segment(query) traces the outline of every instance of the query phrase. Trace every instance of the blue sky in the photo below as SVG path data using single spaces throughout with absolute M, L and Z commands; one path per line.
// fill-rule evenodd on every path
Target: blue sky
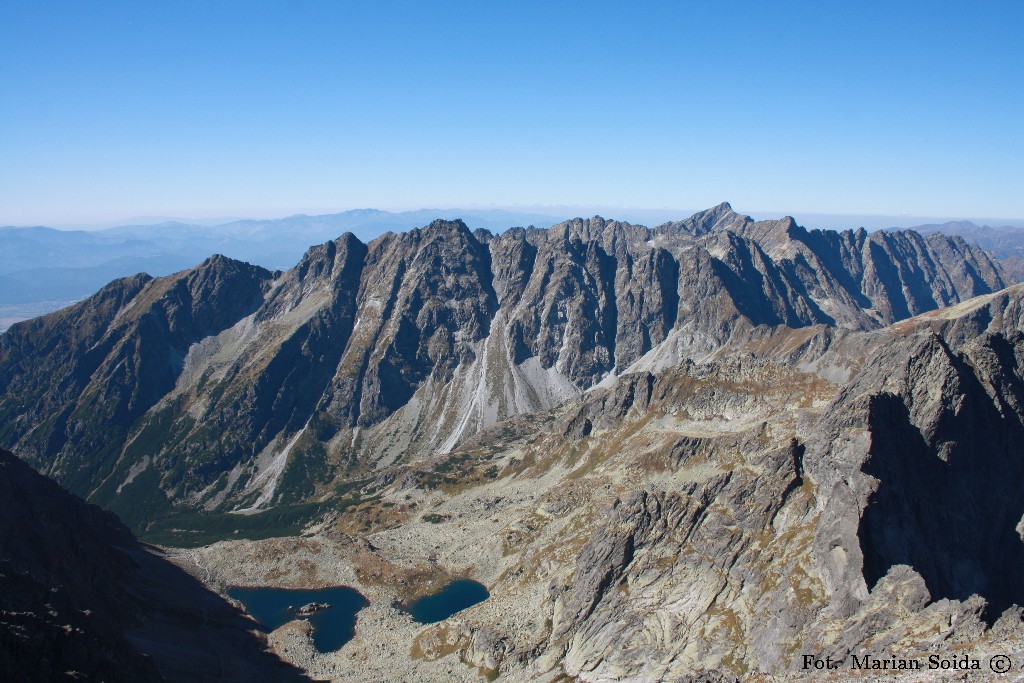
M 694 2 L 662 3 L 332 2 L 40 1 L 4 0 L 0 5 L 0 224 L 89 222 L 142 215 L 267 217 L 358 208 L 603 206 L 702 208 L 728 199 L 740 211 L 1024 218 L 1024 2 Z

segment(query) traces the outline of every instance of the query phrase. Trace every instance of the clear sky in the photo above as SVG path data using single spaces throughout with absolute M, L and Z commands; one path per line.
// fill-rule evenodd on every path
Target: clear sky
M 701 208 L 729 200 L 737 210 L 1024 218 L 1024 1 L 990 2 L 489 2 L 247 2 L 3 0 L 0 4 L 0 224 L 86 222 L 142 215 L 266 217 L 367 207 L 386 208 L 581 205 Z

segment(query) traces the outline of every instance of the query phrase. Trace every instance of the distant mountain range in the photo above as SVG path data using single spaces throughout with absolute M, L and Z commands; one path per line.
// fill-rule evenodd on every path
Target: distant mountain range
M 999 260 L 1009 278 L 1016 282 L 1024 282 L 1024 228 L 1007 225 L 996 227 L 986 225 L 980 226 L 968 221 L 951 221 L 939 224 L 929 224 L 917 226 L 912 229 L 924 235 L 938 233 L 959 236 L 971 243 L 979 246 L 988 251 Z
M 90 295 L 111 280 L 143 272 L 157 277 L 184 270 L 212 255 L 220 254 L 272 270 L 287 269 L 311 246 L 332 240 L 349 231 L 365 243 L 388 231 L 400 232 L 425 225 L 436 219 L 460 219 L 470 228 L 499 233 L 513 226 L 550 227 L 564 217 L 502 210 L 425 209 L 402 212 L 363 209 L 323 215 L 298 215 L 274 220 L 237 220 L 213 226 L 199 223 L 168 222 L 146 225 L 127 225 L 98 230 L 61 230 L 45 227 L 0 227 L 0 333 L 15 321 L 55 310 Z M 1024 228 L 978 226 L 965 220 L 910 228 L 925 235 L 937 232 L 958 236 L 993 253 L 1013 281 L 1024 281 Z
M 144 272 L 157 277 L 186 269 L 216 253 L 274 270 L 287 268 L 294 264 L 310 246 L 327 242 L 349 231 L 365 242 L 389 231 L 403 231 L 422 226 L 438 218 L 460 219 L 473 229 L 503 230 L 515 225 L 548 227 L 560 219 L 538 214 L 495 210 L 426 209 L 397 213 L 368 209 L 316 216 L 298 215 L 276 220 L 241 220 L 213 226 L 174 222 L 114 227 L 102 230 L 61 230 L 45 227 L 0 227 L 0 331 L 6 328 L 1 319 L 32 317 L 88 296 L 113 279 Z
M 1007 225 L 996 227 L 985 225 L 980 226 L 970 221 L 951 221 L 939 224 L 925 224 L 910 228 L 924 235 L 939 233 L 959 236 L 991 252 L 999 259 L 1017 256 L 1024 256 L 1024 228 L 1016 227 Z

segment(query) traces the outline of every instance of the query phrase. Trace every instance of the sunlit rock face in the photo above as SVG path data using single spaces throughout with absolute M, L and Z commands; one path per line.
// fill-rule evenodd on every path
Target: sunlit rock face
M 642 363 L 651 370 L 714 354 L 725 345 L 764 336 L 765 328 L 824 326 L 864 331 L 1005 286 L 998 267 L 984 252 L 939 234 L 924 239 L 914 233 L 808 232 L 789 219 L 756 223 L 725 205 L 652 229 L 598 218 L 576 219 L 545 230 L 516 228 L 497 235 L 446 220 L 363 244 L 350 234 L 311 249 L 291 271 L 273 273 L 219 256 L 172 277 L 120 279 L 76 306 L 15 327 L 0 339 L 2 442 L 73 490 L 114 508 L 126 496 L 147 501 L 132 524 L 170 504 L 205 509 L 260 509 L 305 499 L 335 482 L 363 477 L 382 466 L 450 450 L 464 439 L 506 417 L 546 410 Z

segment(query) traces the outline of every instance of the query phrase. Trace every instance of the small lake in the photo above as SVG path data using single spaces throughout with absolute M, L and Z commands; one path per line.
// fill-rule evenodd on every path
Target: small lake
M 359 610 L 369 605 L 368 600 L 356 590 L 343 586 L 324 589 L 288 589 L 261 587 L 253 588 L 231 587 L 227 592 L 230 597 L 243 603 L 247 612 L 268 630 L 273 630 L 290 621 L 301 618 L 309 621 L 313 629 L 312 634 L 314 647 L 321 653 L 336 651 L 354 637 L 357 614 Z M 311 603 L 330 605 L 311 614 L 301 616 L 297 614 L 300 608 Z
M 459 579 L 449 583 L 436 593 L 424 596 L 415 600 L 403 608 L 414 620 L 420 623 L 435 623 L 443 620 L 463 610 L 486 600 L 489 596 L 489 592 L 483 584 L 469 579 Z

